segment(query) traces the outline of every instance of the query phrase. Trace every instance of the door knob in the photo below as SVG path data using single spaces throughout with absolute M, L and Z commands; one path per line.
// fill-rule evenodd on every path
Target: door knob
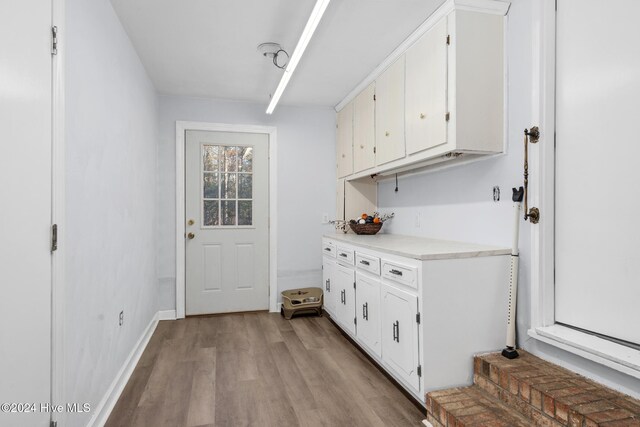
M 194 225 L 195 221 L 193 219 L 189 219 L 188 224 L 188 225 L 192 226 L 190 225 Z
M 425 118 L 425 114 L 424 113 L 420 113 L 419 117 L 420 119 L 424 119 Z
M 385 137 L 386 135 L 388 137 L 390 134 L 390 132 L 386 131 L 385 133 Z
M 187 237 L 190 239 L 194 239 L 195 235 L 195 234 L 191 232 L 189 233 L 188 233 Z

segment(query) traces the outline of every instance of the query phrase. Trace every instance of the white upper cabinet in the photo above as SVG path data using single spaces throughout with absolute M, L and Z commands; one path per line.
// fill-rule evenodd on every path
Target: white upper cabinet
M 363 102 L 363 107 L 356 106 L 352 173 L 347 172 L 347 165 L 341 171 L 348 182 L 371 175 L 397 173 L 428 167 L 444 162 L 457 163 L 504 152 L 506 82 L 504 41 L 505 17 L 509 8 L 509 2 L 486 0 L 447 0 L 337 107 L 343 109 L 339 114 L 353 114 L 353 103 Z M 372 108 L 375 116 L 374 139 L 363 137 L 372 131 L 368 121 Z M 375 83 L 375 106 L 364 105 L 373 89 Z M 374 145 L 376 155 L 372 158 L 371 149 Z
M 337 175 L 339 179 L 353 173 L 353 103 L 350 103 L 337 113 L 337 142 L 336 146 L 337 162 Z
M 375 133 L 376 137 L 376 164 L 381 165 L 405 157 L 405 151 L 404 114 L 405 100 L 405 59 L 403 55 L 380 76 L 376 81 Z
M 443 144 L 447 142 L 447 34 L 447 20 L 443 19 L 432 28 L 413 46 L 406 52 L 406 91 L 405 102 L 406 146 L 407 154 L 413 154 Z
M 354 101 L 354 125 L 353 129 L 354 165 L 354 172 L 360 172 L 374 167 L 376 155 L 375 138 L 375 82 L 370 84 L 367 88 L 356 97 Z

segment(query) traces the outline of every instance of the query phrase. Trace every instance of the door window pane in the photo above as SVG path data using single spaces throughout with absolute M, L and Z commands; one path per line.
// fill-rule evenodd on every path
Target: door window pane
M 222 225 L 236 225 L 236 200 L 232 201 L 221 201 L 222 207 Z
M 230 174 L 222 174 L 221 187 L 221 198 L 226 199 L 236 199 L 236 184 L 237 174 Z
M 239 171 L 244 172 L 252 172 L 253 151 L 253 147 L 240 147 L 239 166 Z
M 222 165 L 222 170 L 225 172 L 233 172 L 237 171 L 237 167 L 239 147 L 221 147 L 224 151 L 224 155 Z
M 219 225 L 219 200 L 204 200 L 204 219 L 203 224 L 206 226 L 215 226 Z
M 238 174 L 238 199 L 248 199 L 252 198 L 252 174 Z
M 252 225 L 252 207 L 253 201 L 238 201 L 238 225 L 242 225 L 246 226 L 248 225 Z
M 203 197 L 208 199 L 215 198 L 219 198 L 219 174 L 215 173 L 204 173 L 203 192 Z
M 208 145 L 203 145 L 203 171 L 217 171 L 218 169 L 219 150 L 220 146 Z

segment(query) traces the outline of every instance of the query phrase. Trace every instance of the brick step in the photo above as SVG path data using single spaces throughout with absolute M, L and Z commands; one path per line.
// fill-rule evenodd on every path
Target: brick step
M 435 391 L 427 394 L 427 419 L 434 427 L 491 426 L 597 427 L 640 427 L 640 401 L 599 384 L 582 376 L 520 350 L 520 357 L 512 360 L 506 359 L 497 352 L 474 357 L 474 386 Z
M 503 427 L 528 427 L 532 423 L 514 409 L 509 407 L 498 399 L 490 395 L 478 386 L 474 385 L 469 387 L 448 389 L 427 393 L 427 420 L 435 427 L 459 427 L 480 426 Z
M 640 401 L 601 385 L 582 376 L 534 356 L 519 349 L 520 358 L 510 360 L 503 357 L 497 352 L 474 357 L 474 383 L 488 394 L 515 409 L 531 421 L 532 425 L 545 426 L 614 427 L 618 426 L 633 427 L 640 427 Z

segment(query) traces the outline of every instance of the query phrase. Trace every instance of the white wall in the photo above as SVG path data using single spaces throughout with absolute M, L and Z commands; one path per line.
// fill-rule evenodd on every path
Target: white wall
M 158 159 L 158 270 L 161 310 L 175 309 L 175 121 L 194 121 L 220 123 L 277 126 L 278 234 L 278 291 L 305 286 L 321 286 L 322 255 L 319 249 L 322 234 L 333 230 L 330 225 L 321 224 L 323 212 L 335 216 L 335 113 L 331 108 L 278 107 L 272 117 L 265 114 L 266 105 L 200 98 L 160 96 L 160 143 Z
M 94 411 L 121 367 L 157 311 L 157 289 L 155 252 L 157 148 L 157 95 L 143 67 L 108 0 L 67 0 L 66 44 L 67 74 L 66 207 L 67 274 L 66 295 L 66 402 L 89 402 Z M 69 414 L 65 426 L 85 426 L 93 412 L 86 414 Z M 117 326 L 120 310 L 124 310 L 124 326 Z
M 379 211 L 384 212 L 396 212 L 396 217 L 384 227 L 385 232 L 511 246 L 512 218 L 511 188 L 522 185 L 523 139 L 523 130 L 537 124 L 532 122 L 534 101 L 532 90 L 532 68 L 539 65 L 533 61 L 534 30 L 533 7 L 537 0 L 512 0 L 509 16 L 507 41 L 509 74 L 508 101 L 508 155 L 497 158 L 437 172 L 399 178 L 399 191 L 394 193 L 395 183 L 392 179 L 381 182 L 378 187 Z M 522 220 L 520 239 L 520 265 L 517 321 L 519 345 L 536 354 L 616 388 L 636 396 L 640 396 L 640 382 L 610 369 L 527 337 L 527 331 L 530 327 L 530 271 L 531 257 L 530 244 L 531 224 Z M 492 202 L 492 188 L 496 185 L 500 186 L 502 195 L 500 203 Z M 416 214 L 421 214 L 420 227 L 415 226 Z M 536 170 L 530 170 L 530 175 L 537 174 Z

